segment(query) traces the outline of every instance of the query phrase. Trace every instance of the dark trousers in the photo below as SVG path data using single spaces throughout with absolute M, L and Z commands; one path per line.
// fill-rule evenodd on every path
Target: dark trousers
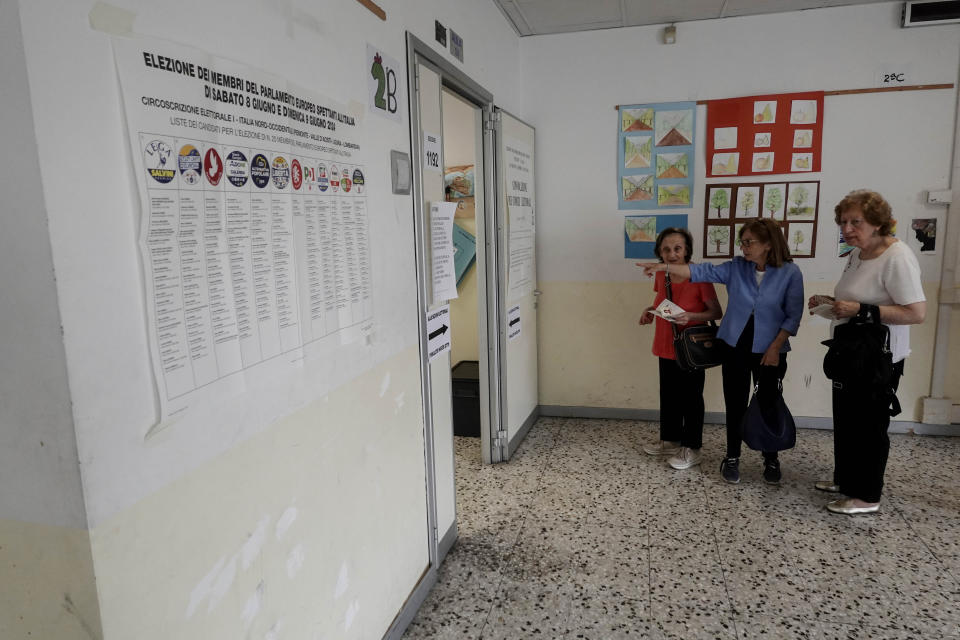
M 681 446 L 697 449 L 702 447 L 704 408 L 703 392 L 706 373 L 702 369 L 688 372 L 682 370 L 677 364 L 675 360 L 659 358 L 660 394 L 660 440 L 680 442 Z
M 835 463 L 834 482 L 839 485 L 842 494 L 871 503 L 880 502 L 890 442 L 887 431 L 890 423 L 889 396 L 885 396 L 881 389 L 839 388 L 835 386 L 832 393 Z M 895 394 L 903 373 L 904 361 L 894 364 L 892 387 Z
M 727 457 L 740 457 L 741 451 L 743 417 L 746 411 L 753 386 L 750 380 L 759 385 L 761 409 L 765 405 L 772 405 L 787 367 L 786 353 L 780 353 L 779 366 L 761 366 L 763 353 L 752 353 L 753 331 L 753 319 L 751 318 L 744 329 L 735 348 L 729 349 L 722 365 L 723 391 L 726 413 Z M 763 452 L 764 460 L 776 460 L 778 456 L 777 452 Z

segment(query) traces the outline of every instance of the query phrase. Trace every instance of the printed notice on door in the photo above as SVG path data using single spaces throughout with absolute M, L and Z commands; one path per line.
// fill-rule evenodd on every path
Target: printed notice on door
M 516 139 L 506 138 L 505 143 L 505 176 L 509 231 L 508 300 L 512 301 L 534 292 L 536 282 L 534 245 L 535 239 L 533 164 L 532 150 L 529 145 Z
M 114 47 L 142 206 L 142 221 L 139 242 L 146 281 L 148 328 L 163 420 L 170 420 L 200 402 L 236 393 L 259 380 L 281 380 L 308 365 L 323 349 L 359 338 L 370 328 L 373 313 L 365 157 L 358 141 L 364 138 L 355 114 L 327 98 L 293 85 L 284 79 L 180 45 L 148 39 L 116 39 Z
M 452 202 L 433 202 L 430 207 L 431 217 L 431 243 L 433 302 L 437 303 L 457 298 L 455 262 L 455 248 L 453 242 L 453 223 L 458 203 Z

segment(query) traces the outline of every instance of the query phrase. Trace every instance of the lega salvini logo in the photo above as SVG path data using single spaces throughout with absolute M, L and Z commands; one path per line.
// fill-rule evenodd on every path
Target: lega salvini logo
M 161 140 L 153 140 L 147 144 L 144 153 L 145 165 L 149 175 L 159 183 L 164 184 L 171 182 L 174 178 L 176 174 L 176 169 L 171 159 L 173 152 L 172 148 L 168 144 Z

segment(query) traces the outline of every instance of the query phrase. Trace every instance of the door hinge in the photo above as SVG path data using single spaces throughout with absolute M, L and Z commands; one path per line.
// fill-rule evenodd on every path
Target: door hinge
M 485 111 L 483 117 L 484 131 L 491 131 L 495 130 L 496 123 L 501 122 L 501 113 L 498 111 Z
M 498 447 L 506 447 L 508 444 L 508 432 L 505 430 L 500 430 L 496 432 L 496 436 L 494 439 L 494 445 Z

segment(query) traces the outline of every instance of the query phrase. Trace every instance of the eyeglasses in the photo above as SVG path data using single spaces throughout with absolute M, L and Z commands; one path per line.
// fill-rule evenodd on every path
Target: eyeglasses
M 758 240 L 744 239 L 740 239 L 738 243 L 740 247 L 748 248 L 752 245 L 754 244 L 758 244 Z

